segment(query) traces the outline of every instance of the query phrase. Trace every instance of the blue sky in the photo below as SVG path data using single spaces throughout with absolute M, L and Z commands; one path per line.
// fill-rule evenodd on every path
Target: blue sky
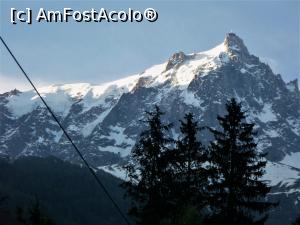
M 239 35 L 244 41 L 251 53 L 257 55 L 264 61 L 268 62 L 276 73 L 280 73 L 285 81 L 300 77 L 300 1 L 139 1 L 19 1 L 6 1 L 0 0 L 1 13 L 0 18 L 0 33 L 32 79 L 38 86 L 50 84 L 83 82 L 87 82 L 95 84 L 113 80 L 133 74 L 141 72 L 152 65 L 161 63 L 168 59 L 174 52 L 182 51 L 186 53 L 199 52 L 209 49 L 222 42 L 226 33 L 232 31 Z M 98 9 L 102 7 L 113 10 L 125 10 L 129 8 L 143 10 L 149 7 L 156 9 L 160 18 L 154 23 L 145 22 L 137 23 L 35 23 L 31 25 L 21 24 L 14 25 L 10 23 L 10 7 L 21 10 L 27 7 L 32 8 L 34 12 L 41 7 L 50 10 L 61 10 L 65 7 L 70 7 L 76 10 L 89 10 L 93 8 Z M 27 89 L 28 85 L 18 69 L 1 44 L 0 49 L 0 93 L 16 87 L 22 90 Z

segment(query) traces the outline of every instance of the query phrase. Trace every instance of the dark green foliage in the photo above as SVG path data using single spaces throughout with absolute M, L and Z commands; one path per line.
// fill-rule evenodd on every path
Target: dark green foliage
M 7 199 L 7 197 L 6 196 L 2 196 L 0 193 L 0 207 L 4 204 Z
M 194 205 L 196 208 L 201 209 L 205 204 L 206 187 L 208 182 L 208 175 L 206 170 L 204 164 L 207 160 L 207 154 L 204 147 L 201 142 L 197 140 L 197 134 L 200 129 L 196 120 L 195 122 L 194 119 L 193 114 L 190 113 L 185 115 L 184 121 L 181 121 L 181 125 L 180 129 L 181 133 L 181 138 L 177 142 L 177 146 L 173 152 L 172 150 L 172 168 L 175 175 L 175 186 L 174 188 L 175 196 L 180 197 L 178 204 Z
M 200 224 L 201 222 L 200 213 L 207 203 L 206 194 L 207 196 L 208 173 L 204 165 L 207 160 L 207 153 L 203 145 L 197 139 L 197 135 L 200 130 L 197 121 L 194 121 L 193 114 L 190 113 L 185 115 L 184 120 L 180 121 L 181 123 L 180 129 L 181 133 L 180 137 L 176 142 L 176 148 L 165 153 L 165 156 L 169 163 L 168 170 L 168 174 L 173 176 L 169 186 L 170 200 L 173 204 L 170 208 L 170 215 L 165 220 L 164 224 L 168 223 L 173 225 L 194 224 Z
M 194 207 L 190 206 L 185 206 L 180 212 L 178 216 L 178 219 L 174 225 L 201 225 L 202 223 L 202 219 L 200 215 L 198 210 Z
M 126 201 L 120 201 L 125 192 L 118 187 L 121 181 L 100 171 L 96 173 L 124 211 L 130 208 L 129 213 L 134 216 L 139 225 L 223 225 L 227 224 L 236 225 L 263 225 L 267 217 L 264 213 L 275 204 L 265 201 L 265 196 L 271 189 L 261 181 L 266 163 L 264 159 L 265 155 L 257 153 L 253 129 L 254 125 L 245 121 L 245 113 L 241 110 L 241 106 L 233 98 L 226 106 L 228 114 L 223 117 L 217 117 L 221 130 L 210 129 L 215 137 L 207 150 L 197 138 L 199 127 L 192 114 L 187 114 L 181 124 L 181 134 L 179 139 L 175 141 L 168 137 L 171 125 L 163 123 L 161 118 L 163 114 L 156 105 L 154 112 L 147 112 L 147 129 L 142 133 L 132 152 L 130 163 L 125 167 L 128 173 L 129 180 L 122 183 L 127 195 L 131 198 L 132 202 L 131 208 Z M 60 225 L 99 225 L 113 225 L 122 223 L 116 210 L 97 185 L 86 169 L 62 161 L 52 157 L 45 159 L 31 157 L 19 159 L 12 163 L 0 159 L 0 192 L 10 198 L 10 209 L 14 208 L 18 205 L 26 205 L 37 196 L 42 204 L 34 204 L 29 212 L 17 207 L 17 215 L 18 221 L 31 225 L 52 225 L 53 221 L 47 219 L 41 211 L 41 207 L 47 209 L 47 215 L 52 218 Z
M 42 215 L 39 202 L 36 199 L 36 201 L 31 207 L 29 210 L 29 220 L 32 225 L 39 225 L 44 224 L 44 216 L 42 216 Z
M 19 215 L 23 214 L 23 218 L 27 220 L 28 213 L 27 206 L 37 198 L 40 200 L 40 206 L 45 214 L 54 220 L 57 225 L 117 225 L 122 224 L 122 218 L 119 217 L 117 212 L 111 202 L 97 185 L 86 168 L 68 163 L 53 157 L 43 158 L 28 157 L 21 158 L 12 163 L 10 163 L 5 160 L 0 160 L 0 193 L 9 197 L 5 208 L 10 209 L 11 215 L 15 215 L 16 206 L 23 207 L 23 213 L 19 212 Z M 98 171 L 97 174 L 125 213 L 129 204 L 123 199 L 124 191 L 119 186 L 120 180 L 102 171 Z M 33 207 L 33 215 L 35 211 Z
M 161 118 L 163 114 L 156 105 L 154 112 L 147 112 L 148 117 L 146 122 L 149 127 L 141 134 L 131 154 L 133 162 L 126 166 L 126 167 L 130 181 L 123 184 L 127 190 L 128 195 L 134 199 L 133 206 L 130 211 L 130 214 L 134 216 L 139 224 L 148 225 L 159 224 L 162 219 L 168 215 L 172 205 L 169 201 L 171 187 L 170 187 L 173 176 L 168 169 L 169 162 L 166 155 L 169 150 L 167 146 L 171 143 L 171 139 L 167 138 L 167 134 L 171 125 L 162 123 Z
M 26 222 L 24 215 L 24 211 L 22 207 L 18 206 L 16 208 L 16 217 L 17 221 L 18 221 L 23 224 L 27 223 Z
M 181 131 L 182 135 L 181 139 L 177 141 L 175 149 L 170 149 L 172 141 L 167 135 L 171 124 L 162 124 L 161 117 L 163 114 L 157 106 L 153 112 L 147 113 L 148 117 L 147 122 L 149 128 L 141 134 L 140 138 L 131 154 L 133 161 L 126 167 L 130 180 L 123 185 L 127 188 L 127 193 L 135 199 L 135 204 L 131 209 L 130 213 L 136 217 L 138 224 L 179 224 L 199 224 L 201 220 L 199 219 L 200 211 L 205 205 L 205 187 L 208 181 L 207 173 L 203 165 L 207 159 L 205 149 L 196 137 L 199 130 L 198 124 L 194 120 L 192 114 L 187 114 L 181 124 Z
M 266 211 L 275 204 L 267 202 L 263 199 L 271 189 L 265 183 L 260 180 L 264 173 L 264 168 L 267 162 L 263 159 L 265 155 L 261 154 L 256 151 L 256 144 L 253 138 L 255 134 L 253 130 L 254 124 L 245 122 L 245 113 L 241 109 L 241 105 L 233 99 L 226 104 L 226 109 L 228 114 L 223 117 L 219 116 L 217 118 L 222 129 L 221 131 L 211 129 L 216 141 L 211 142 L 210 151 L 211 176 L 212 182 L 210 189 L 211 193 L 210 206 L 213 211 L 209 224 L 219 225 L 226 224 L 239 225 L 264 224 L 267 216 L 258 217 L 258 215 Z
M 202 218 L 199 213 L 199 210 L 192 206 L 185 205 L 185 206 L 180 208 L 182 209 L 178 211 L 177 214 L 174 215 L 173 218 L 166 218 L 158 225 L 202 225 Z
M 18 207 L 17 206 L 16 212 L 16 216 L 18 221 L 26 225 L 55 225 L 54 221 L 50 218 L 48 216 L 44 215 L 41 209 L 40 204 L 38 200 L 35 200 L 35 201 L 32 205 L 28 210 L 27 216 L 24 216 L 24 212 L 22 208 Z

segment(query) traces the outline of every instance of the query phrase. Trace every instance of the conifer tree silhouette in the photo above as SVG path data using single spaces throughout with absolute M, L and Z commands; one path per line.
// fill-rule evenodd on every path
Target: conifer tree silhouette
M 248 225 L 252 224 L 259 225 L 264 224 L 268 215 L 261 215 L 276 204 L 265 201 L 265 196 L 270 190 L 266 183 L 261 181 L 266 163 L 264 159 L 265 155 L 257 152 L 256 145 L 254 138 L 255 133 L 253 130 L 254 124 L 246 122 L 245 112 L 242 111 L 241 104 L 237 103 L 235 99 L 231 99 L 226 105 L 227 114 L 223 117 L 219 116 L 217 117 L 221 130 L 211 129 L 214 136 L 215 140 L 211 142 L 210 149 L 210 170 L 211 174 L 210 197 L 210 205 L 213 212 L 208 220 L 208 224 L 221 225 L 225 224 L 238 225 Z
M 35 200 L 32 205 L 28 208 L 28 215 L 23 215 L 25 214 L 23 208 L 19 207 L 16 208 L 16 214 L 17 220 L 23 224 L 28 225 L 55 225 L 54 221 L 49 217 L 43 214 L 41 208 L 40 204 L 37 198 Z
M 164 114 L 156 105 L 153 112 L 147 112 L 147 118 L 146 122 L 148 126 L 146 130 L 141 133 L 140 137 L 133 150 L 131 155 L 133 162 L 125 167 L 128 173 L 129 181 L 124 183 L 123 186 L 127 189 L 127 193 L 134 199 L 133 206 L 129 212 L 136 218 L 138 224 L 147 225 L 159 224 L 168 213 L 171 204 L 168 198 L 170 195 L 170 187 L 169 185 L 173 176 L 167 168 L 168 166 L 168 161 L 165 156 L 165 153 L 169 150 L 168 145 L 173 141 L 169 138 L 167 138 L 167 134 L 172 124 L 163 124 L 160 117 Z
M 173 185 L 171 189 L 172 199 L 176 206 L 173 215 L 170 219 L 172 225 L 191 224 L 201 224 L 201 210 L 206 204 L 208 177 L 207 169 L 205 167 L 205 163 L 207 160 L 207 153 L 205 148 L 197 138 L 197 135 L 200 130 L 197 120 L 196 122 L 192 113 L 185 114 L 184 120 L 180 121 L 181 125 L 180 128 L 181 134 L 176 143 L 176 148 L 172 151 L 168 152 L 169 155 L 170 165 L 171 174 L 174 174 Z
M 180 129 L 181 133 L 181 137 L 177 142 L 177 146 L 174 152 L 173 151 L 174 157 L 173 162 L 175 162 L 175 176 L 178 189 L 178 193 L 176 193 L 181 199 L 181 204 L 187 204 L 195 206 L 198 208 L 204 207 L 205 203 L 206 186 L 208 182 L 208 175 L 204 165 L 207 160 L 207 154 L 205 148 L 199 140 L 197 140 L 197 135 L 200 129 L 197 121 L 195 121 L 192 113 L 187 113 L 181 123 Z

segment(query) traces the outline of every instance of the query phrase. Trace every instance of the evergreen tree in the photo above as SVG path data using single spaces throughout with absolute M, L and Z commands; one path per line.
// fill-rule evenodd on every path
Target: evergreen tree
M 226 105 L 226 109 L 228 114 L 223 117 L 219 116 L 217 118 L 222 131 L 211 129 L 216 141 L 211 142 L 210 149 L 211 181 L 210 187 L 211 193 L 210 205 L 213 213 L 208 220 L 210 224 L 219 225 L 226 224 L 237 225 L 264 224 L 268 215 L 259 216 L 276 204 L 267 202 L 263 199 L 270 190 L 270 189 L 261 179 L 264 173 L 264 168 L 267 162 L 264 160 L 265 154 L 257 153 L 256 146 L 254 139 L 255 132 L 253 130 L 254 124 L 245 122 L 245 113 L 241 108 L 241 104 L 237 103 L 235 99 L 231 99 Z
M 0 206 L 4 204 L 4 203 L 7 199 L 7 196 L 1 195 L 0 193 Z
M 23 224 L 26 224 L 26 221 L 24 217 L 24 211 L 22 207 L 17 206 L 16 209 L 16 217 L 17 221 Z
M 207 176 L 207 172 L 205 168 L 204 164 L 207 160 L 207 157 L 204 146 L 197 139 L 197 134 L 200 129 L 198 125 L 197 121 L 194 121 L 194 117 L 192 113 L 190 113 L 185 115 L 184 119 L 181 123 L 180 129 L 182 136 L 177 142 L 177 147 L 173 153 L 174 157 L 173 159 L 175 174 L 177 191 L 176 196 L 180 197 L 179 202 L 180 205 L 192 205 L 199 209 L 201 209 L 205 204 L 205 197 L 206 186 L 208 181 Z
M 2 208 L 6 202 L 8 198 L 8 197 L 4 195 L 3 196 L 1 192 L 0 194 L 0 210 L 2 210 Z
M 173 218 L 167 218 L 160 223 L 160 225 L 202 225 L 202 217 L 199 212 L 199 210 L 192 206 L 185 206 L 180 208 L 182 209 L 179 211 L 174 215 L 175 219 Z
M 24 224 L 29 225 L 55 225 L 54 221 L 47 216 L 46 216 L 42 213 L 39 201 L 36 199 L 32 206 L 28 209 L 28 215 L 27 220 L 25 217 L 23 208 L 19 207 L 16 208 L 16 217 L 18 221 Z
M 157 105 L 153 112 L 147 112 L 147 118 L 146 122 L 148 126 L 146 130 L 142 132 L 138 141 L 132 151 L 131 155 L 133 162 L 125 167 L 128 173 L 129 181 L 123 184 L 127 190 L 127 194 L 134 199 L 133 206 L 129 213 L 136 217 L 137 223 L 143 225 L 147 225 L 160 224 L 163 219 L 168 215 L 168 211 L 171 207 L 171 204 L 168 198 L 170 195 L 172 175 L 168 169 L 168 162 L 167 153 L 169 150 L 168 146 L 170 145 L 172 141 L 167 135 L 171 125 L 162 123 L 161 118 L 163 114 Z
M 33 205 L 29 208 L 29 221 L 31 221 L 31 225 L 41 225 L 42 223 L 42 216 L 39 202 L 40 201 L 36 200 Z

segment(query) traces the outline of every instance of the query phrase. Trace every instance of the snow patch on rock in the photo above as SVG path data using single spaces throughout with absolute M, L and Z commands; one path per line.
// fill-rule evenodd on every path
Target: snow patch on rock
M 300 152 L 292 152 L 294 153 L 286 154 L 286 155 L 282 161 L 279 162 L 296 168 L 300 169 Z M 300 180 L 300 175 L 299 178 Z
M 126 170 L 117 164 L 112 164 L 114 165 L 105 166 L 101 166 L 97 168 L 104 171 L 120 179 L 125 180 L 127 179 L 127 174 Z
M 257 114 L 257 117 L 260 121 L 265 123 L 273 121 L 277 121 L 277 118 L 273 110 L 272 109 L 272 104 L 268 103 L 265 103 L 263 108 L 260 114 Z
M 300 172 L 287 165 L 286 165 L 279 163 L 272 162 L 268 162 L 266 166 L 266 172 L 263 178 L 264 180 L 268 181 L 271 186 L 277 186 L 275 185 L 286 186 L 290 186 L 294 184 L 300 177 Z

